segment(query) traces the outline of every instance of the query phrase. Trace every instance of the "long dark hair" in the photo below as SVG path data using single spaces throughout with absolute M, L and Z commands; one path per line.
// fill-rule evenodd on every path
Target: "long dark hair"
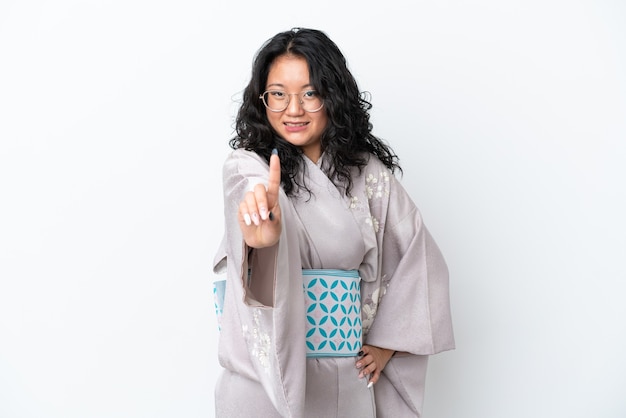
M 243 94 L 243 102 L 239 109 L 236 120 L 236 136 L 230 140 L 230 146 L 234 149 L 242 148 L 253 151 L 268 161 L 273 148 L 278 149 L 281 160 L 282 184 L 285 192 L 290 196 L 299 188 L 308 189 L 301 173 L 305 166 L 300 148 L 289 143 L 277 135 L 267 120 L 265 107 L 259 97 L 265 90 L 270 67 L 276 58 L 286 54 L 303 57 L 308 64 L 311 84 L 323 99 L 328 121 L 320 141 L 325 158 L 329 158 L 328 177 L 348 195 L 352 187 L 351 168 L 356 167 L 360 171 L 367 162 L 370 154 L 376 155 L 393 173 L 397 169 L 401 171 L 397 156 L 389 146 L 371 133 L 372 129 L 369 112 L 372 106 L 365 95 L 360 92 L 356 80 L 348 69 L 345 58 L 337 46 L 325 33 L 313 29 L 295 28 L 289 31 L 279 33 L 267 41 L 256 54 L 253 65 L 251 79 Z

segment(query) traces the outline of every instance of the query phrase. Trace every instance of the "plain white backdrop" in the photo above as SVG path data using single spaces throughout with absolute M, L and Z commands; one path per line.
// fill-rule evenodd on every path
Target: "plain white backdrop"
M 248 80 L 253 54 L 269 36 L 297 25 L 325 30 L 343 50 L 361 88 L 372 94 L 374 132 L 394 146 L 405 170 L 402 178 L 449 262 L 457 349 L 431 358 L 426 395 L 425 418 L 626 417 L 626 220 L 626 6 L 619 0 L 441 1 L 311 1 L 307 2 L 94 0 L 8 1 L 0 4 L 0 418 L 212 417 L 218 333 L 213 308 L 211 262 L 222 232 L 221 166 L 227 152 L 240 93 Z

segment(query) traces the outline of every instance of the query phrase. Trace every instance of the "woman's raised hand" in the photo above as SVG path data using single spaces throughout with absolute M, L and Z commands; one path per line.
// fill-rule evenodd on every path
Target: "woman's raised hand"
M 238 218 L 243 237 L 247 245 L 254 248 L 262 248 L 271 246 L 277 243 L 280 237 L 281 229 L 281 215 L 279 203 L 279 191 L 281 175 L 280 162 L 277 151 L 273 150 L 270 160 L 269 167 L 269 176 L 267 188 L 262 184 L 257 184 L 252 191 L 247 192 L 239 207 L 239 211 Z

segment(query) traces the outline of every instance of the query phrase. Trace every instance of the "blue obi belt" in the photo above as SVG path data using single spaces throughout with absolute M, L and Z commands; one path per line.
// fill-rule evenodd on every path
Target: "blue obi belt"
M 305 300 L 306 322 L 306 343 L 307 357 L 342 356 L 356 356 L 362 345 L 362 333 L 360 287 L 360 278 L 357 270 L 310 270 L 302 269 Z
M 339 357 L 356 356 L 362 346 L 362 334 L 360 284 L 360 278 L 357 270 L 311 269 L 302 269 L 302 275 L 306 317 L 305 324 L 305 340 L 307 357 Z M 218 280 L 214 284 L 215 307 L 219 325 L 222 314 L 226 280 Z

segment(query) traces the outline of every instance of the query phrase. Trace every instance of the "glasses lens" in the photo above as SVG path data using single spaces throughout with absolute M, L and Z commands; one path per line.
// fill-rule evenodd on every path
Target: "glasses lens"
M 288 102 L 288 98 L 287 94 L 281 91 L 266 91 L 263 95 L 263 100 L 266 107 L 273 111 L 282 111 L 287 108 Z
M 315 91 L 311 90 L 312 91 L 306 91 L 301 94 L 301 105 L 305 111 L 311 112 L 315 112 L 321 109 L 323 102 L 319 94 Z

